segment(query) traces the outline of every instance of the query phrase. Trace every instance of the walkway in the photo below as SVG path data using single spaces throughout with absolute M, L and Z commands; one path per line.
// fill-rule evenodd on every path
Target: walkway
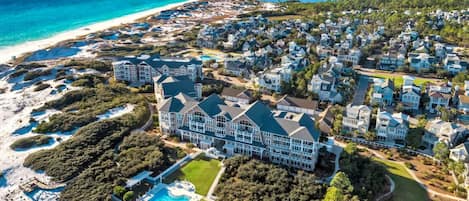
M 149 118 L 146 123 L 139 128 L 134 130 L 135 131 L 144 131 L 150 128 L 153 124 L 153 116 L 155 112 L 154 109 L 153 105 L 149 102 L 147 102 L 148 107 L 150 111 L 150 115 Z
M 341 146 L 333 145 L 334 146 L 332 152 L 333 153 L 336 155 L 335 162 L 335 166 L 333 174 L 329 177 L 325 179 L 325 182 L 329 183 L 335 176 L 336 174 L 340 169 L 340 160 L 341 154 L 343 150 L 343 148 Z
M 208 200 L 216 200 L 216 197 L 213 196 L 213 194 L 218 184 L 220 179 L 224 172 L 225 172 L 226 168 L 223 164 L 223 161 L 222 163 L 222 167 L 220 171 L 218 173 L 210 188 L 208 193 L 206 197 L 207 197 Z
M 441 193 L 428 188 L 415 174 L 414 171 L 413 171 L 409 169 L 405 166 L 404 162 L 398 161 L 389 160 L 378 152 L 367 147 L 361 145 L 357 145 L 358 148 L 366 149 L 380 159 L 388 162 L 395 163 L 402 165 L 404 168 L 421 187 L 427 191 L 430 196 L 432 196 L 436 195 L 445 198 L 458 201 L 467 201 L 466 199 L 457 197 L 452 195 Z M 336 143 L 340 146 L 345 147 L 346 145 L 345 143 L 336 141 Z
M 392 195 L 395 190 L 395 183 L 390 176 L 386 175 L 385 176 L 388 180 L 390 184 L 390 188 L 389 192 L 388 192 L 381 196 L 376 199 L 376 201 L 384 201 L 389 200 L 389 199 Z

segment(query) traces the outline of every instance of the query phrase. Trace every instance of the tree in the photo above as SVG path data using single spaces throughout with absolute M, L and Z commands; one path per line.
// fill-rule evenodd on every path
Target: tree
M 411 128 L 408 133 L 405 140 L 406 140 L 407 145 L 413 148 L 418 148 L 420 145 L 422 141 L 422 137 L 424 134 L 424 130 L 422 127 L 419 127 L 415 128 Z
M 343 172 L 338 172 L 334 177 L 331 182 L 331 187 L 334 187 L 338 189 L 342 192 L 346 194 L 349 194 L 353 192 L 353 187 L 347 175 Z
M 337 188 L 335 187 L 331 187 L 327 189 L 327 192 L 323 201 L 345 201 L 345 197 L 341 191 Z
M 123 200 L 125 201 L 129 201 L 134 199 L 135 193 L 133 191 L 129 191 L 125 193 L 123 197 Z
M 374 141 L 376 138 L 377 137 L 376 132 L 372 131 L 367 131 L 364 136 L 365 139 L 369 141 Z
M 356 144 L 354 143 L 348 143 L 344 149 L 344 150 L 347 154 L 352 155 L 358 152 L 358 149 Z
M 399 112 L 403 112 L 404 110 L 404 105 L 402 103 L 398 103 L 396 107 L 396 111 Z
M 122 197 L 126 191 L 126 189 L 124 187 L 120 186 L 115 186 L 113 190 L 114 195 L 119 196 L 117 197 Z
M 448 146 L 443 142 L 437 142 L 433 149 L 434 157 L 439 160 L 445 162 L 446 162 L 449 156 L 450 151 L 449 150 Z

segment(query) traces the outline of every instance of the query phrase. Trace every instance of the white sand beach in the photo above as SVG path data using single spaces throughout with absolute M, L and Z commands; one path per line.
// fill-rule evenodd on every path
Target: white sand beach
M 63 32 L 49 38 L 40 40 L 27 42 L 17 45 L 1 49 L 0 50 L 0 64 L 9 62 L 13 57 L 18 57 L 26 53 L 32 52 L 50 47 L 58 43 L 66 40 L 75 39 L 75 38 L 104 30 L 117 26 L 134 22 L 139 19 L 147 17 L 158 13 L 159 12 L 183 5 L 187 3 L 198 1 L 199 0 L 189 0 L 184 2 L 171 4 L 165 6 L 147 10 L 140 12 L 120 17 L 86 26 L 73 30 Z

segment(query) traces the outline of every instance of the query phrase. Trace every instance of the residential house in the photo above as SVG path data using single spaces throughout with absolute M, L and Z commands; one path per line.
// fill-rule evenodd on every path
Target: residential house
M 449 147 L 453 147 L 459 143 L 464 140 L 468 133 L 468 130 L 462 125 L 450 122 L 446 122 L 439 119 L 435 119 L 427 123 L 425 127 L 425 133 L 422 139 L 422 145 L 428 148 L 433 149 L 434 145 L 438 142 L 442 142 L 446 143 Z
M 257 101 L 245 108 L 229 106 L 217 95 L 213 94 L 200 102 L 186 99 L 181 97 L 172 97 L 166 100 L 158 109 L 162 134 L 171 134 L 179 136 L 182 141 L 188 141 L 203 149 L 214 147 L 228 155 L 239 154 L 266 159 L 274 163 L 310 171 L 314 171 L 318 156 L 320 131 L 315 128 L 315 122 L 309 115 L 301 114 L 284 118 L 276 116 L 266 105 Z
M 437 112 L 436 109 L 439 106 L 445 108 L 449 107 L 450 100 L 452 96 L 451 93 L 452 87 L 450 83 L 443 83 L 445 84 L 435 85 L 429 85 L 427 88 L 427 92 L 429 97 L 429 101 L 426 107 L 426 109 L 433 113 Z
M 292 70 L 292 69 L 287 68 L 278 67 L 270 69 L 269 69 L 263 72 L 259 72 L 257 77 L 256 80 L 256 84 L 258 84 L 261 88 L 271 90 L 276 92 L 280 92 L 282 88 L 282 83 L 289 83 L 291 78 Z
M 405 140 L 408 132 L 409 126 L 408 116 L 402 113 L 396 113 L 392 114 L 386 111 L 381 111 L 378 109 L 376 124 L 376 128 L 377 136 L 378 140 L 386 141 L 401 140 Z
M 228 58 L 224 60 L 224 69 L 225 73 L 236 76 L 240 76 L 247 75 L 249 71 L 248 70 L 244 61 L 240 58 Z
M 411 76 L 403 76 L 404 81 L 403 86 L 401 93 L 401 101 L 403 105 L 405 110 L 410 110 L 415 111 L 419 109 L 420 101 L 421 96 L 420 87 L 415 86 L 414 83 L 415 78 Z
M 370 107 L 365 105 L 354 105 L 350 104 L 346 106 L 345 110 L 345 114 L 342 121 L 342 126 L 345 131 L 353 132 L 356 131 L 361 134 L 365 134 L 368 130 L 370 123 L 371 113 L 372 111 Z
M 461 60 L 459 56 L 456 54 L 447 54 L 444 60 L 443 61 L 444 68 L 449 72 L 453 74 L 458 74 L 456 73 L 462 72 L 468 70 L 469 64 L 469 62 L 465 60 Z
M 371 99 L 371 103 L 374 104 L 390 106 L 393 102 L 394 87 L 394 83 L 392 80 L 388 79 L 382 80 L 384 79 L 375 78 L 374 81 L 373 90 Z
M 464 185 L 467 187 L 469 187 L 469 142 L 465 142 L 465 143 L 459 145 L 452 149 L 450 149 L 450 159 L 455 160 L 453 161 L 463 162 L 465 167 L 465 170 L 463 174 L 464 178 Z
M 426 70 L 430 70 L 432 67 L 432 65 L 436 63 L 436 60 L 434 56 L 430 56 L 429 54 L 425 53 L 410 53 L 408 59 L 409 65 L 412 69 L 413 68 L 418 71 Z
M 277 100 L 276 106 L 278 110 L 297 113 L 304 113 L 313 116 L 317 114 L 319 112 L 316 112 L 318 105 L 318 101 L 310 100 L 299 98 L 292 97 L 287 95 L 286 94 L 283 98 L 278 101 Z
M 336 86 L 338 82 L 338 75 L 331 69 L 327 71 L 327 72 L 319 74 L 314 75 L 310 83 L 309 87 L 312 92 L 318 94 L 320 100 L 334 102 L 332 103 L 342 102 L 342 95 L 337 91 Z
M 234 103 L 242 105 L 248 105 L 253 99 L 251 92 L 250 92 L 247 90 L 225 87 L 222 92 L 221 95 L 225 100 L 226 101 L 234 102 Z
M 379 69 L 384 70 L 391 70 L 393 71 L 400 67 L 404 65 L 405 59 L 404 55 L 399 53 L 387 53 L 383 55 L 382 55 L 379 61 Z

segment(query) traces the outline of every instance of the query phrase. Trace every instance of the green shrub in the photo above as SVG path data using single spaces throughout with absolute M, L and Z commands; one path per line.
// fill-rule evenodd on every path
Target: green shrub
M 24 81 L 27 81 L 32 80 L 39 77 L 48 75 L 52 73 L 52 70 L 50 69 L 46 69 L 48 70 L 40 70 L 30 71 L 26 73 L 24 77 Z
M 51 85 L 46 83 L 43 83 L 38 85 L 32 90 L 35 91 L 41 91 L 47 88 L 51 87 Z
M 28 72 L 28 70 L 24 69 L 19 69 L 15 71 L 16 72 L 11 73 L 9 77 L 11 78 L 15 78 L 20 76 Z
M 125 201 L 129 201 L 133 200 L 135 195 L 133 191 L 129 191 L 125 193 L 123 197 L 123 200 Z
M 26 138 L 22 138 L 17 140 L 12 144 L 11 143 L 10 148 L 15 150 L 18 149 L 25 149 L 43 145 L 48 144 L 52 139 L 53 138 L 48 136 L 42 135 L 37 135 L 35 136 Z
M 121 197 L 125 194 L 126 190 L 124 187 L 120 186 L 115 186 L 113 190 L 113 194 L 121 198 L 123 198 Z
M 409 162 L 406 162 L 404 163 L 407 168 L 410 169 L 414 169 L 414 165 L 413 164 Z

